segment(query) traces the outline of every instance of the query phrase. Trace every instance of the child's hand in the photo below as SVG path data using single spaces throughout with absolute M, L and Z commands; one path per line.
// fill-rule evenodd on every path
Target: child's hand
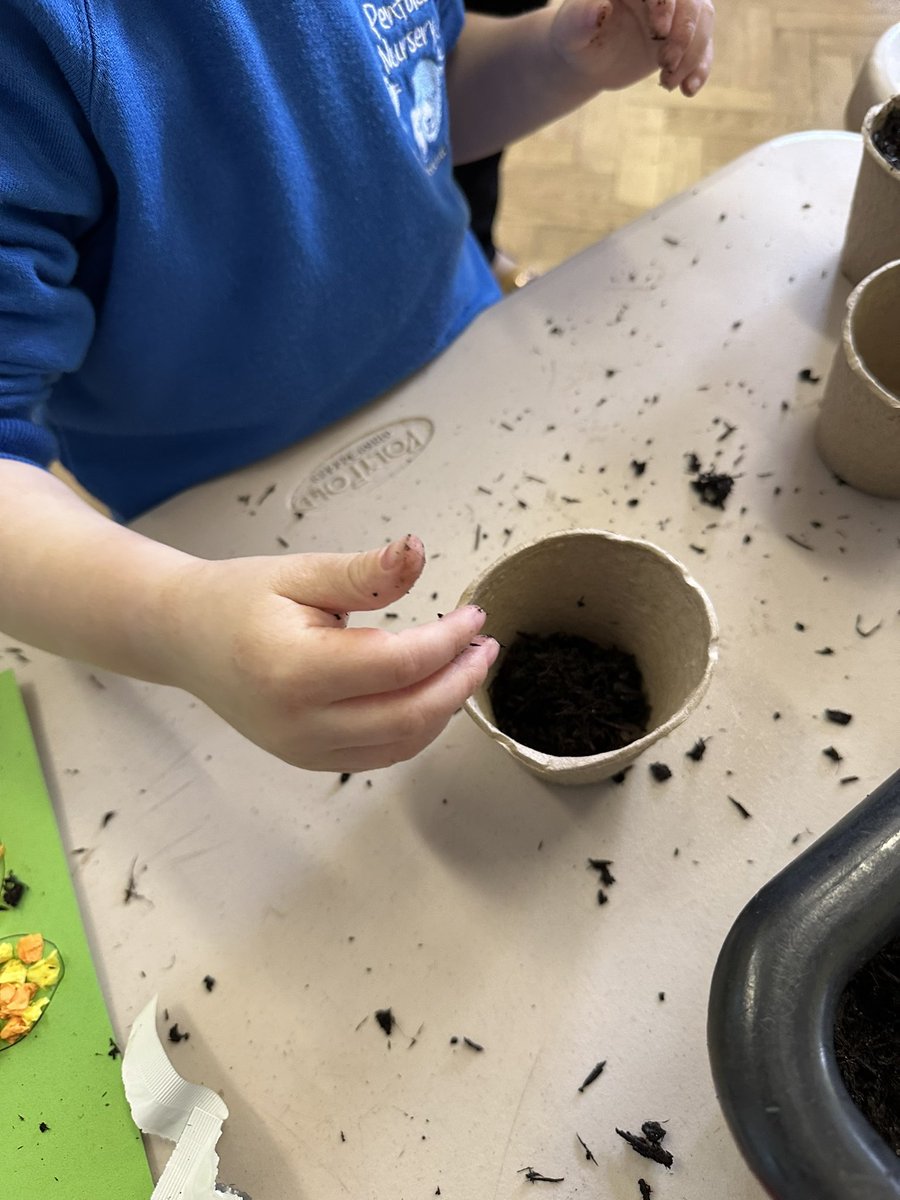
M 419 577 L 425 563 L 422 542 L 411 536 L 382 549 L 359 554 L 312 554 L 192 562 L 180 578 L 169 606 L 177 646 L 173 682 L 196 695 L 247 737 L 288 762 L 309 769 L 356 771 L 385 766 L 412 757 L 440 733 L 452 715 L 483 681 L 499 650 L 496 640 L 478 635 L 486 615 L 473 605 L 461 608 L 440 619 L 396 633 L 376 628 L 346 628 L 347 611 L 376 610 L 398 601 Z
M 552 45 L 567 64 L 589 79 L 595 79 L 598 89 L 611 90 L 626 88 L 659 69 L 661 85 L 671 91 L 679 87 L 684 95 L 692 96 L 706 83 L 712 63 L 714 11 L 711 0 L 565 0 L 557 11 L 551 29 Z

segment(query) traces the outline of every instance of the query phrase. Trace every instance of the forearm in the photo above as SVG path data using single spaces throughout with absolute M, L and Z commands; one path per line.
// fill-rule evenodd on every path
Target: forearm
M 556 11 L 551 7 L 512 18 L 497 18 L 469 12 L 461 37 L 447 64 L 447 85 L 450 107 L 454 162 L 462 163 L 479 159 L 575 109 L 598 90 L 597 83 L 575 75 L 551 44 L 550 29 Z
M 16 461 L 0 460 L 0 574 L 0 629 L 9 638 L 105 668 L 155 682 L 174 682 L 174 624 L 169 600 L 192 558 L 126 529 L 92 509 L 59 480 L 37 468 Z

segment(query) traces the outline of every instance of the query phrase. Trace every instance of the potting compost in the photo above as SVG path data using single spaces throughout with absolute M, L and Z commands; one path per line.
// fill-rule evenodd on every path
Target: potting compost
M 900 938 L 895 938 L 861 968 L 851 979 L 840 998 L 835 1023 L 835 1052 L 843 1080 L 855 1104 L 896 1153 L 900 1156 Z
M 495 721 L 501 730 L 525 746 L 556 756 L 585 756 L 616 750 L 645 734 L 650 711 L 644 691 L 642 676 L 634 656 L 615 646 L 602 646 L 581 636 L 563 633 L 541 635 L 520 632 L 507 650 L 489 690 Z
M 900 109 L 893 108 L 888 114 L 880 129 L 873 132 L 872 139 L 875 146 L 886 160 L 893 168 L 900 169 Z

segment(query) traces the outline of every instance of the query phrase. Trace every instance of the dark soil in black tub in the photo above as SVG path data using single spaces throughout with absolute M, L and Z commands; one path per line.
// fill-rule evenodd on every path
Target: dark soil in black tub
M 900 109 L 894 107 L 887 116 L 881 127 L 873 132 L 873 143 L 892 168 L 900 169 Z
M 650 709 L 644 692 L 642 675 L 634 657 L 615 646 L 603 646 L 580 636 L 562 633 L 543 635 L 519 633 L 508 649 L 489 688 L 496 726 L 515 740 L 531 748 L 555 756 L 586 756 L 615 750 L 641 737 L 646 732 Z
M 900 936 L 892 941 L 864 965 L 849 982 L 840 999 L 835 1024 L 835 1047 L 837 1060 L 845 1085 L 856 1105 L 896 1153 L 900 1155 Z

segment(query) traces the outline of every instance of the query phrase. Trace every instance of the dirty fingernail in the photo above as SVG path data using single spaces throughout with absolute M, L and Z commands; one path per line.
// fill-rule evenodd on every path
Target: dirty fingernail
M 491 635 L 485 634 L 474 635 L 468 644 L 469 648 L 486 648 L 492 663 L 499 653 L 500 645 L 496 638 Z
M 393 541 L 382 550 L 380 557 L 380 564 L 386 570 L 391 570 L 398 566 L 410 549 L 410 534 L 405 537 Z

